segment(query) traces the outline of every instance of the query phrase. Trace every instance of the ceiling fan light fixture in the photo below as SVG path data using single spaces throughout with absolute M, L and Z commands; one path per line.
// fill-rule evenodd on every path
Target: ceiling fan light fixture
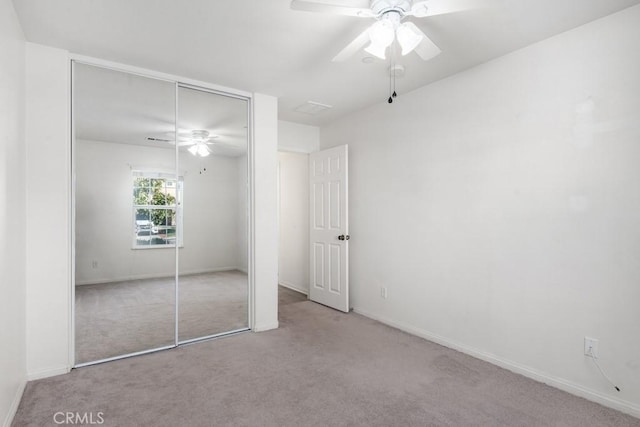
M 188 151 L 194 156 L 198 154 L 198 146 L 196 144 L 189 146 Z
M 205 157 L 209 155 L 210 153 L 209 149 L 207 148 L 205 144 L 198 144 L 197 147 L 197 152 L 201 157 Z
M 368 33 L 371 43 L 365 50 L 369 53 L 382 59 L 385 59 L 385 49 L 393 43 L 395 36 L 393 23 L 388 20 L 380 20 L 373 24 L 369 29 Z
M 401 54 L 404 56 L 413 51 L 422 41 L 424 36 L 421 34 L 416 34 L 410 27 L 405 24 L 401 24 L 396 31 L 396 36 L 402 50 Z
M 425 2 L 419 2 L 421 3 L 414 4 L 411 9 L 411 11 L 414 16 L 419 18 L 428 16 L 428 12 L 429 12 Z
M 385 54 L 386 50 L 386 46 L 382 46 L 375 44 L 373 42 L 364 50 L 368 53 L 381 59 L 386 59 L 386 55 Z

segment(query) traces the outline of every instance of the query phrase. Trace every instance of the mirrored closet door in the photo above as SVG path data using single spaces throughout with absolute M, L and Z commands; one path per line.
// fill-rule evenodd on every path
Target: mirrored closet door
M 248 328 L 247 233 L 247 101 L 187 87 L 180 87 L 178 91 L 178 119 L 179 139 L 178 168 L 184 177 L 184 246 L 180 249 L 178 306 L 179 320 L 179 342 L 184 342 L 225 332 Z
M 176 346 L 180 342 L 188 342 L 248 328 L 247 233 L 247 100 L 180 86 L 176 83 L 74 62 L 73 102 L 74 134 L 73 148 L 75 209 L 75 365 L 79 366 Z

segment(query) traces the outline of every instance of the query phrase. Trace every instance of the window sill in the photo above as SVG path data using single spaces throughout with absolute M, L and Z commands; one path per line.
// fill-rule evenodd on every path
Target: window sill
M 163 249 L 173 249 L 177 246 L 173 245 L 154 245 L 152 246 L 135 246 L 130 249 L 133 250 L 144 250 Z M 184 248 L 184 245 L 179 245 L 178 248 Z

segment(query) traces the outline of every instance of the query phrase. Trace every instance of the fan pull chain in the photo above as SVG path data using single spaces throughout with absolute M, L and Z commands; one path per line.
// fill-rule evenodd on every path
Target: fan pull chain
M 390 61 L 389 74 L 389 89 L 390 95 L 387 102 L 390 104 L 393 103 L 393 99 L 397 97 L 396 88 L 396 73 L 395 60 L 394 62 L 396 51 L 396 47 L 394 42 L 391 47 Z
M 396 45 L 395 42 L 392 46 L 392 52 L 394 60 L 393 65 L 393 92 L 392 96 L 393 98 L 397 97 L 396 88 L 396 73 L 397 65 L 395 61 L 395 60 L 397 54 L 396 49 Z
M 389 91 L 390 95 L 387 102 L 390 104 L 393 103 L 393 95 L 391 94 L 392 92 L 392 76 L 390 72 L 389 75 Z M 390 61 L 389 59 L 390 67 L 390 71 L 392 68 L 392 58 L 390 54 Z

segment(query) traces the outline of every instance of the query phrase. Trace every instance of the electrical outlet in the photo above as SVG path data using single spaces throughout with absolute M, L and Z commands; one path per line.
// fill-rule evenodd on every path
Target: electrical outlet
M 380 290 L 380 294 L 381 298 L 386 299 L 387 297 L 387 288 L 385 287 L 381 287 Z
M 93 269 L 97 269 L 98 267 L 98 262 L 97 260 L 93 260 L 92 263 L 92 267 Z
M 584 353 L 585 355 L 590 357 L 595 356 L 596 360 L 599 356 L 598 349 L 598 340 L 593 338 L 588 337 L 584 337 Z

